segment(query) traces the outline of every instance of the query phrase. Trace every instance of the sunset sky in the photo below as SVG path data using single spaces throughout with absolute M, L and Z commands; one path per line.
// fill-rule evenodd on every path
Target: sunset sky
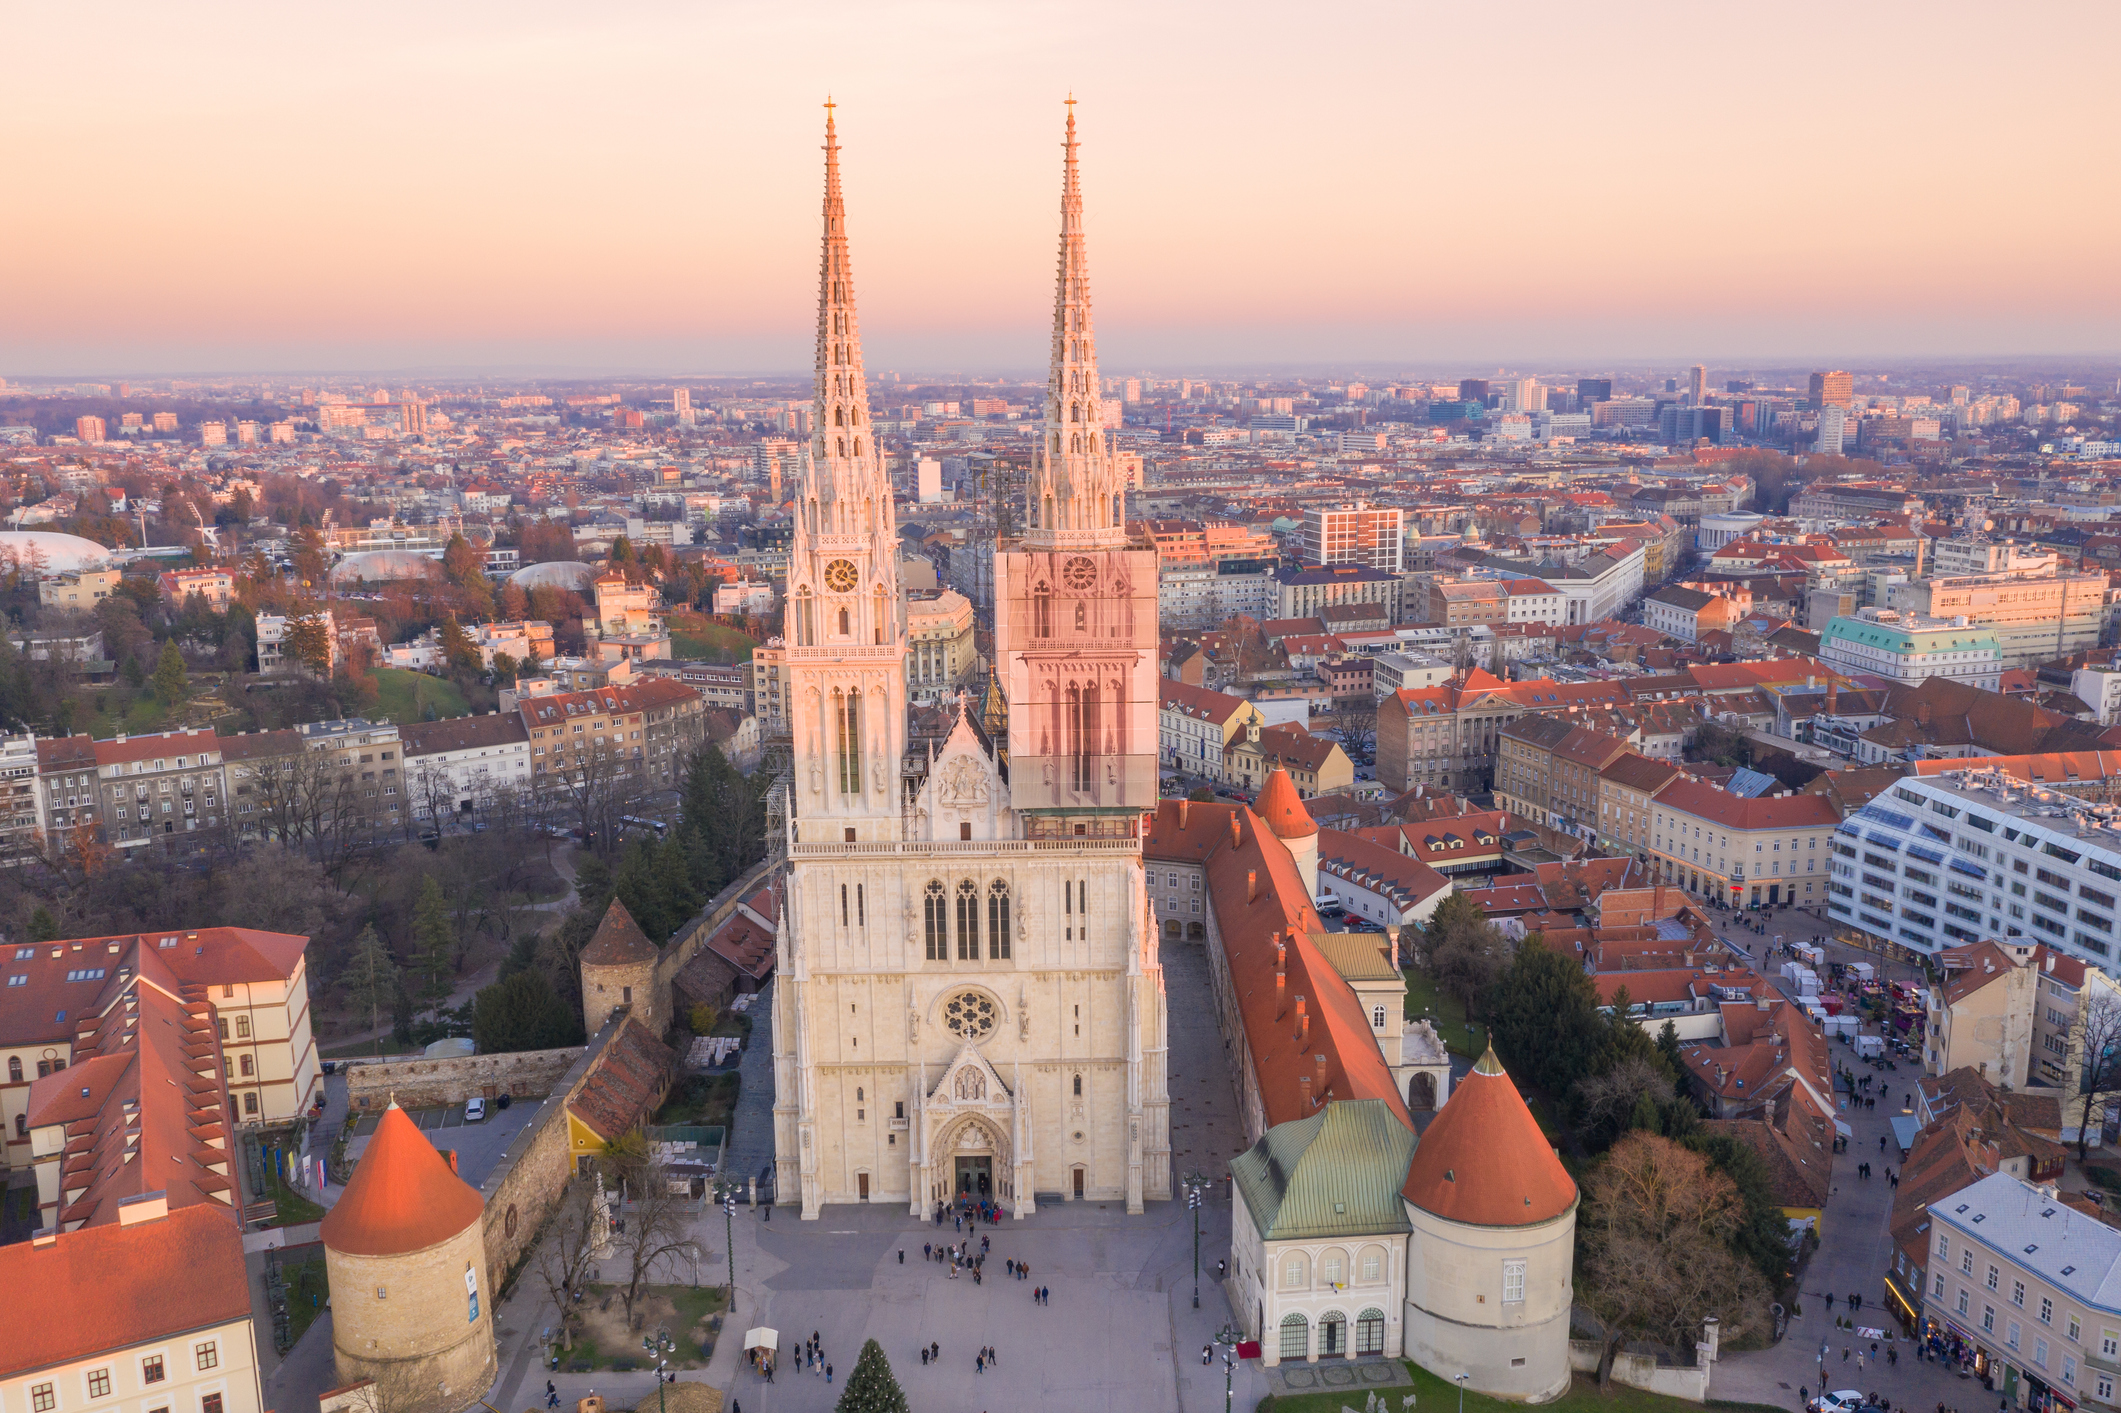
M 237 370 L 769 372 L 807 366 L 815 289 L 822 99 L 837 98 L 865 343 L 872 370 L 979 374 L 1040 368 L 1052 290 L 1064 97 L 1078 97 L 1094 290 L 1107 372 L 1314 366 L 1552 367 L 2073 353 L 2121 350 L 2121 131 L 2105 66 L 2121 41 L 2121 6 L 1922 3 L 974 4 L 12 5 L 0 118 L 9 181 L 0 256 L 0 375 Z

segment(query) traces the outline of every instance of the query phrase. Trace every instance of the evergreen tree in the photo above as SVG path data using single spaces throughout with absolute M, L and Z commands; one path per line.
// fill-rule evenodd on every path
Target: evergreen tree
M 1683 1077 L 1685 1072 L 1681 1047 L 1674 1022 L 1668 1020 L 1660 1029 L 1656 1038 L 1656 1048 L 1666 1063 L 1675 1081 Z
M 646 840 L 636 839 L 627 847 L 614 877 L 614 891 L 649 940 L 659 946 L 670 934 L 664 890 L 656 869 L 653 849 Z
M 466 670 L 478 669 L 482 664 L 480 652 L 467 633 L 453 617 L 444 621 L 439 628 L 439 645 L 445 660 L 451 668 Z
M 165 642 L 154 675 L 155 693 L 165 706 L 175 706 L 183 700 L 187 683 L 186 668 L 180 651 L 173 639 Z
M 547 1049 L 581 1043 L 581 1027 L 541 971 L 525 968 L 481 990 L 475 996 L 472 1035 L 479 1051 L 488 1054 Z
M 435 878 L 430 874 L 423 881 L 415 909 L 413 926 L 416 954 L 415 968 L 423 979 L 422 998 L 437 1006 L 450 993 L 455 937 L 448 904 Z
M 145 685 L 146 676 L 136 655 L 128 653 L 123 656 L 122 675 L 128 686 L 137 689 Z
M 34 943 L 39 943 L 54 940 L 59 936 L 59 928 L 53 917 L 46 907 L 39 905 L 32 914 L 27 925 L 27 941 Z
M 1607 1020 L 1599 1014 L 1597 993 L 1589 976 L 1574 957 L 1548 949 L 1539 933 L 1530 934 L 1492 988 L 1491 1032 L 1504 1064 L 1514 1076 L 1554 1097 L 1565 1094 L 1578 1076 L 1597 1072 L 1609 1039 Z
M 371 1030 L 379 1029 L 382 1014 L 395 1012 L 401 990 L 399 972 L 396 960 L 373 926 L 369 924 L 358 934 L 341 977 L 349 1006 L 356 1014 L 367 1013 Z
M 575 863 L 575 891 L 578 911 L 589 914 L 591 929 L 600 921 L 614 893 L 614 882 L 611 868 L 594 853 L 577 853 Z
M 891 1370 L 887 1359 L 878 1342 L 872 1338 L 865 1342 L 836 1407 L 836 1413 L 910 1413 L 907 1399 Z

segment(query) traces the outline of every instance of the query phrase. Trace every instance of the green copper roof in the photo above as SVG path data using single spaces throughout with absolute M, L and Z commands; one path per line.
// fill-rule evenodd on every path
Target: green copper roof
M 1230 1164 L 1236 1184 L 1257 1229 L 1265 1240 L 1311 1239 L 1407 1232 L 1410 1228 L 1401 1191 L 1417 1139 L 1382 1100 L 1334 1101 L 1309 1117 L 1277 1125 Z
M 1907 628 L 1901 625 L 1837 616 L 1829 623 L 1822 637 L 1822 646 L 1836 640 L 1862 644 L 1896 653 L 1962 651 L 1999 651 L 1998 639 L 1992 630 L 1976 627 Z

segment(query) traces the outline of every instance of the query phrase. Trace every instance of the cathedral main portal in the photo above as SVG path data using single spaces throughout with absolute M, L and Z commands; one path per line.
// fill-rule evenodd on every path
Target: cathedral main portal
M 955 1192 L 959 1198 L 988 1199 L 993 1196 L 992 1158 L 988 1156 L 958 1156 L 955 1161 L 956 1177 Z

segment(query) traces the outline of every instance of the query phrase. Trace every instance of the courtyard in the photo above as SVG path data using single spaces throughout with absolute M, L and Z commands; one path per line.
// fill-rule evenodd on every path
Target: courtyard
M 1194 1310 L 1193 1218 L 1183 1199 L 1150 1203 L 1144 1217 L 1128 1217 L 1121 1203 L 1043 1202 L 1034 1216 L 960 1230 L 887 1205 L 829 1206 L 817 1222 L 802 1223 L 793 1207 L 739 1207 L 734 1226 L 737 1297 L 725 1334 L 763 1325 L 779 1331 L 781 1362 L 770 1386 L 741 1360 L 738 1337 L 718 1343 L 705 1379 L 757 1413 L 831 1409 L 865 1339 L 877 1339 L 915 1408 L 1039 1408 L 1065 1413 L 1153 1413 L 1221 1409 L 1225 1396 L 1222 1360 L 1203 1366 L 1201 1347 L 1232 1320 L 1214 1266 L 1227 1256 L 1230 1194 L 1226 1164 L 1243 1146 L 1232 1089 L 1207 996 L 1209 986 L 1201 943 L 1164 950 L 1170 1011 L 1173 1172 L 1214 1176 L 1202 1214 L 1200 1309 Z M 503 1375 L 490 1399 L 499 1408 L 541 1406 L 548 1377 L 566 1406 L 594 1389 L 619 1407 L 652 1402 L 652 1378 L 642 1373 L 547 1371 L 539 1361 L 551 1308 L 525 1281 L 501 1307 Z M 725 1217 L 711 1205 L 696 1218 L 702 1282 L 726 1280 Z M 923 1245 L 977 1244 L 983 1235 L 990 1242 L 981 1281 L 923 1256 Z M 1249 1410 L 1269 1389 L 1256 1361 L 1236 1369 L 1235 1404 Z M 815 1331 L 835 1378 L 796 1369 L 795 1349 Z M 770 1008 L 762 1005 L 747 1062 L 770 1052 Z M 760 1138 L 740 1113 L 731 1169 Z M 974 1358 L 985 1345 L 998 1351 L 994 1369 L 977 1373 Z M 1028 1265 L 1028 1279 L 1008 1276 L 1011 1261 Z M 937 1360 L 923 1366 L 919 1350 L 938 1345 Z M 689 1268 L 658 1276 L 674 1283 L 689 1278 Z M 1032 1297 L 1040 1285 L 1052 1292 L 1045 1306 Z

